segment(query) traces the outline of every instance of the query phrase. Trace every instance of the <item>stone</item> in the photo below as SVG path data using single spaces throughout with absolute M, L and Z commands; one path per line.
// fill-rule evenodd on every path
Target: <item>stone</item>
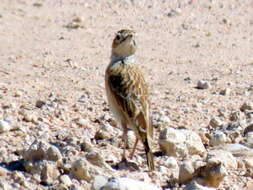
M 83 141 L 80 145 L 81 150 L 85 152 L 89 152 L 92 151 L 92 144 L 91 143 L 87 141 Z
M 241 112 L 239 111 L 235 111 L 231 113 L 229 117 L 230 121 L 235 121 L 233 122 L 238 121 L 241 119 Z
M 103 186 L 105 186 L 108 180 L 108 178 L 105 178 L 107 177 L 100 175 L 98 175 L 94 177 L 94 180 L 92 186 L 92 190 L 101 190 Z
M 227 96 L 225 95 L 229 96 L 231 92 L 231 89 L 227 88 L 226 88 L 222 90 L 221 89 L 220 94 L 225 96 Z
M 97 140 L 101 140 L 108 139 L 110 136 L 111 135 L 107 132 L 103 130 L 100 130 L 96 132 L 94 138 Z
M 54 181 L 59 177 L 60 173 L 56 166 L 57 165 L 53 162 L 45 162 L 45 164 L 42 169 L 41 172 L 40 176 L 41 180 L 41 182 L 43 182 L 45 184 L 50 185 L 48 184 L 53 184 Z
M 123 177 L 119 178 L 111 177 L 113 178 L 109 178 L 106 184 L 99 189 L 102 190 L 161 190 L 161 189 L 152 184 L 141 181 L 135 180 L 128 178 Z
M 211 86 L 209 82 L 204 80 L 199 80 L 197 84 L 197 88 L 200 89 L 207 89 L 211 87 Z
M 8 170 L 0 166 L 0 178 L 1 176 L 5 176 L 10 172 Z
M 2 133 L 7 132 L 11 130 L 11 125 L 7 122 L 3 120 L 0 120 L 0 133 Z
M 223 124 L 222 121 L 221 121 L 217 118 L 212 118 L 209 123 L 210 126 L 214 128 L 216 128 L 222 125 Z
M 246 168 L 253 169 L 253 158 L 250 157 L 248 158 L 243 159 L 243 161 L 245 165 Z
M 243 135 L 245 136 L 247 133 L 252 132 L 253 132 L 253 123 L 249 125 L 244 129 Z
M 195 154 L 200 155 L 204 155 L 206 151 L 204 146 L 202 143 L 201 139 L 198 134 L 190 130 L 184 129 L 165 128 L 165 129 L 160 132 L 159 143 L 161 149 L 165 154 L 169 156 L 182 157 L 186 157 L 186 156 Z
M 191 161 L 185 161 L 180 165 L 179 176 L 179 183 L 184 183 L 191 180 L 194 176 L 195 170 Z
M 221 163 L 208 162 L 206 166 L 202 168 L 201 169 L 199 172 L 199 177 L 197 178 L 198 182 L 204 185 L 217 188 L 223 180 L 226 175 L 227 177 L 228 173 L 226 167 Z
M 252 148 L 253 148 L 253 132 L 248 132 L 245 137 L 245 142 L 244 143 L 247 147 Z
M 92 178 L 89 172 L 90 168 L 88 161 L 84 158 L 81 158 L 77 160 L 72 163 L 71 167 L 71 171 L 70 171 L 72 175 L 78 179 L 83 180 L 87 180 L 85 181 L 90 182 Z
M 10 186 L 9 181 L 1 180 L 0 181 L 0 189 L 3 190 L 12 190 L 13 188 L 14 187 Z
M 72 182 L 69 176 L 65 174 L 63 176 L 62 174 L 59 178 L 59 181 L 63 184 L 68 187 L 72 185 Z
M 85 156 L 88 161 L 92 164 L 97 166 L 106 168 L 110 168 L 111 167 L 107 165 L 109 164 L 106 164 L 102 156 L 100 155 L 102 154 L 94 151 L 90 151 L 92 152 L 88 152 Z
M 221 149 L 222 149 L 231 153 L 235 156 L 238 157 L 249 157 L 253 156 L 253 151 L 250 147 L 249 149 L 248 147 L 238 143 L 231 143 L 233 144 L 228 144 L 222 145 Z
M 24 151 L 23 157 L 25 161 L 34 161 L 46 159 L 46 160 L 57 161 L 62 159 L 62 157 L 61 153 L 57 147 L 50 144 L 45 141 L 36 139 L 29 148 L 29 149 Z
M 80 126 L 81 127 L 91 127 L 91 126 L 88 120 L 86 119 L 80 118 L 76 120 L 76 124 Z
M 209 142 L 211 146 L 216 146 L 224 144 L 227 142 L 227 138 L 225 134 L 221 131 L 215 131 L 211 136 L 211 137 Z
M 190 182 L 192 183 L 187 184 L 183 190 L 215 190 L 215 188 L 203 186 L 199 184 L 195 181 Z
M 218 164 L 219 163 L 223 164 L 226 168 L 236 169 L 237 167 L 237 161 L 235 157 L 229 152 L 224 150 L 214 149 L 215 150 L 210 150 L 207 154 L 207 160 L 206 158 L 207 163 L 211 164 L 214 163 Z
M 36 107 L 38 108 L 42 108 L 46 103 L 46 102 L 41 100 L 37 100 L 35 104 Z
M 165 160 L 164 165 L 167 169 L 168 167 L 168 169 L 170 173 L 170 177 L 171 175 L 172 179 L 178 180 L 179 176 L 179 166 L 176 159 L 173 157 L 169 157 Z
M 240 109 L 242 112 L 247 111 L 253 110 L 253 103 L 251 102 L 245 102 L 240 108 Z

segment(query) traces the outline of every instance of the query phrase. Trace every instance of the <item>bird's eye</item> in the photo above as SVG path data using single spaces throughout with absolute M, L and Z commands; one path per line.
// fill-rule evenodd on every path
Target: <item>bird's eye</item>
M 120 35 L 117 35 L 116 37 L 116 41 L 117 39 L 118 41 L 121 39 Z

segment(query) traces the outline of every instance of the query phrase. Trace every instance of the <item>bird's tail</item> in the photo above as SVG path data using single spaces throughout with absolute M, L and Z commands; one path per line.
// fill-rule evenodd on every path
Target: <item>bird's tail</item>
M 145 151 L 147 159 L 147 164 L 150 171 L 153 171 L 155 168 L 153 154 L 150 148 L 148 141 L 148 139 L 145 139 L 144 143 Z

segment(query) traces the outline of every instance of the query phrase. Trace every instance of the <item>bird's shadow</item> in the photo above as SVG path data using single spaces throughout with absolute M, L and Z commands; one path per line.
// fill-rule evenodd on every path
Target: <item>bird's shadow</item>
M 124 170 L 135 171 L 139 171 L 140 169 L 136 163 L 129 161 L 125 159 L 122 159 L 122 160 L 114 165 L 110 166 L 114 169 L 117 170 Z
M 0 167 L 2 167 L 10 171 L 20 171 L 24 172 L 26 171 L 24 165 L 24 160 L 22 159 L 18 160 L 9 162 L 0 162 Z

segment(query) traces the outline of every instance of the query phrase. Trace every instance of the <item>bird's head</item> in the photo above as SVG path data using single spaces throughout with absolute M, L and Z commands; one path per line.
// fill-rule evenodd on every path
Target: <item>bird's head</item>
M 117 55 L 115 56 L 125 57 L 130 56 L 134 54 L 137 48 L 136 41 L 136 33 L 132 30 L 127 29 L 123 29 L 119 31 L 116 34 L 112 44 L 112 54 Z

